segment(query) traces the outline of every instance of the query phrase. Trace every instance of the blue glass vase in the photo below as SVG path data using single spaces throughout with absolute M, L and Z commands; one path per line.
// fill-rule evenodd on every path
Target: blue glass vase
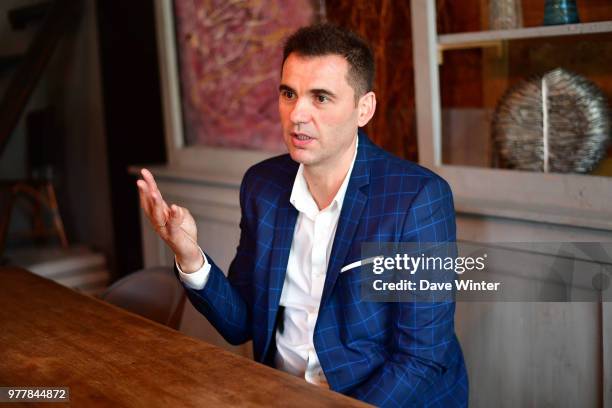
M 544 25 L 553 25 L 572 24 L 580 22 L 576 3 L 575 0 L 545 0 Z

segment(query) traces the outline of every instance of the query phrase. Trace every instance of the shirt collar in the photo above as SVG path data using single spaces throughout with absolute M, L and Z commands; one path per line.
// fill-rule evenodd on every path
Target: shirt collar
M 309 190 L 304 174 L 304 165 L 300 164 L 295 178 L 290 199 L 291 204 L 300 212 L 305 213 L 309 218 L 313 219 L 320 212 L 316 203 Z M 358 135 L 356 138 L 354 155 L 349 169 L 338 191 L 330 204 L 327 208 L 340 209 L 342 206 L 345 195 L 356 158 L 359 141 Z

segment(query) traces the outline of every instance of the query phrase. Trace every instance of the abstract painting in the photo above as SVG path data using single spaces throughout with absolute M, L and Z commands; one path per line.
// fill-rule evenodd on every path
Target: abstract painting
M 278 115 L 278 88 L 284 40 L 299 27 L 307 25 L 318 20 L 324 11 L 322 2 L 310 0 L 174 0 L 174 7 L 177 50 L 179 67 L 185 146 L 209 146 L 263 150 L 275 152 L 284 149 Z

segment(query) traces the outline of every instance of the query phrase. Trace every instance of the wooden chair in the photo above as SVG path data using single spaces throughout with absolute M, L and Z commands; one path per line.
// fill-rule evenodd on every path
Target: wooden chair
M 2 209 L 2 217 L 0 220 L 0 254 L 2 254 L 6 243 L 10 221 L 14 206 L 19 202 L 28 205 L 31 217 L 31 230 L 16 234 L 23 237 L 30 238 L 39 238 L 56 235 L 59 239 L 60 243 L 63 248 L 68 248 L 68 243 L 63 222 L 59 210 L 54 187 L 51 181 L 47 180 L 5 180 L 0 183 L 0 188 L 3 196 L 7 197 L 4 205 Z M 51 215 L 53 225 L 49 228 L 44 221 L 45 211 Z M 18 200 L 23 197 L 25 200 Z

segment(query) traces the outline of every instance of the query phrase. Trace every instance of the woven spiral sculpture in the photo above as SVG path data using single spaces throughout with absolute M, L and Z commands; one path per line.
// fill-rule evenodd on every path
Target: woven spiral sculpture
M 522 170 L 567 173 L 587 173 L 593 170 L 604 156 L 611 137 L 611 121 L 606 97 L 598 87 L 585 78 L 560 68 L 558 68 L 544 74 L 521 82 L 510 89 L 502 98 L 497 106 L 492 125 L 492 134 L 500 156 L 509 167 Z

